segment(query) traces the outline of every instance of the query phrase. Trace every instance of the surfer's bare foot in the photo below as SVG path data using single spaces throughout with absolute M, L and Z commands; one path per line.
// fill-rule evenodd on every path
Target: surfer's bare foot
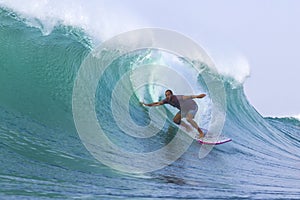
M 204 134 L 200 128 L 197 129 L 199 133 L 198 138 L 203 138 L 204 136 Z

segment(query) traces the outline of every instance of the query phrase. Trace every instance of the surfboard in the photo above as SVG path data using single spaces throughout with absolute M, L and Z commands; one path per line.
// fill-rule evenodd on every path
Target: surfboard
M 213 138 L 209 135 L 211 134 L 207 134 L 208 130 L 201 128 L 201 129 L 205 135 L 203 138 L 197 138 L 197 137 L 195 138 L 197 142 L 201 144 L 212 145 L 218 145 L 226 143 L 232 141 L 232 139 L 230 138 L 228 138 L 224 136 L 220 136 L 216 138 Z
M 212 138 L 205 137 L 201 138 L 196 138 L 197 142 L 201 143 L 199 144 L 214 145 L 218 145 L 226 143 L 232 141 L 232 139 L 230 138 L 218 138 L 216 139 Z
M 220 135 L 216 137 L 213 137 L 214 134 L 208 133 L 208 130 L 203 128 L 201 128 L 201 129 L 205 135 L 203 138 L 198 138 L 198 134 L 199 134 L 195 129 L 191 128 L 192 129 L 188 131 L 180 126 L 179 127 L 180 129 L 189 136 L 196 140 L 197 142 L 201 144 L 212 145 L 218 145 L 226 143 L 232 141 L 232 139 L 223 135 Z

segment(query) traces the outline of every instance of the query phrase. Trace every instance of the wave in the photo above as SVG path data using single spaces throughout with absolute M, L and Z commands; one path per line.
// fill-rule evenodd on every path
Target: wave
M 70 114 L 71 108 L 69 103 L 71 100 L 71 93 L 73 85 L 73 81 L 79 66 L 83 59 L 89 51 L 90 43 L 79 29 L 59 26 L 49 35 L 45 36 L 37 29 L 29 27 L 21 21 L 16 20 L 15 14 L 5 10 L 1 10 L 1 56 L 1 88 L 2 94 L 6 94 L 1 99 L 1 106 L 23 113 L 29 114 L 34 118 L 51 124 L 64 126 L 66 119 L 72 120 Z
M 143 197 L 152 198 L 161 197 L 166 198 L 164 189 L 171 184 L 176 184 L 168 189 L 170 197 L 174 198 L 180 189 L 183 196 L 199 197 L 199 190 L 207 198 L 213 198 L 212 191 L 218 191 L 213 194 L 225 198 L 235 197 L 240 198 L 256 197 L 269 198 L 281 198 L 296 198 L 299 194 L 298 165 L 300 158 L 298 154 L 300 146 L 299 139 L 300 126 L 298 120 L 290 118 L 263 118 L 246 98 L 243 88 L 243 78 L 238 79 L 230 73 L 223 75 L 218 74 L 203 63 L 192 63 L 199 66 L 202 74 L 195 73 L 189 62 L 169 52 L 163 52 L 159 50 L 135 51 L 125 55 L 113 61 L 97 84 L 95 108 L 99 122 L 108 133 L 108 137 L 115 143 L 134 153 L 154 151 L 161 148 L 172 141 L 178 129 L 172 122 L 172 117 L 175 111 L 168 107 L 152 111 L 139 105 L 139 101 L 155 101 L 163 98 L 164 84 L 156 85 L 157 78 L 167 79 L 167 70 L 175 72 L 191 82 L 192 91 L 209 93 L 209 89 L 202 75 L 207 73 L 214 79 L 222 82 L 226 95 L 226 119 L 222 133 L 233 140 L 233 142 L 217 147 L 204 159 L 198 159 L 199 144 L 192 143 L 175 163 L 165 168 L 149 174 L 148 179 L 121 174 L 99 163 L 90 155 L 81 142 L 75 127 L 72 110 L 72 92 L 79 68 L 94 47 L 94 40 L 82 24 L 63 23 L 58 19 L 52 27 L 45 26 L 45 21 L 38 27 L 20 15 L 6 8 L 0 8 L 0 89 L 1 93 L 0 104 L 0 114 L 1 156 L 2 164 L 0 168 L 1 183 L 8 183 L 0 192 L 1 196 L 32 196 L 37 199 L 41 196 L 60 198 L 71 196 L 79 198 L 89 194 L 93 197 L 106 197 L 110 195 L 118 197 Z M 129 107 L 118 106 L 119 101 L 114 102 L 117 114 L 128 113 L 128 119 L 121 125 L 117 123 L 111 109 L 116 87 L 119 87 L 121 101 L 129 90 Z M 198 102 L 201 113 L 197 119 L 201 126 L 207 127 L 210 125 L 213 102 L 208 98 Z M 131 92 L 138 84 L 135 73 L 142 65 L 147 72 L 147 76 L 138 77 L 147 83 L 132 93 Z M 136 126 L 150 128 L 150 133 L 157 133 L 143 139 L 143 131 L 135 131 Z M 157 191 L 157 196 L 148 192 L 144 186 Z M 126 74 L 132 82 L 120 82 Z M 31 183 L 36 183 L 36 188 L 31 188 L 32 193 L 28 192 Z M 175 185 L 185 186 L 188 194 Z M 162 72 L 160 67 L 153 66 L 169 66 Z M 124 135 L 125 130 L 133 135 Z M 128 196 L 124 193 L 124 189 L 129 191 Z M 180 92 L 185 88 L 175 88 Z M 52 188 L 57 184 L 62 188 Z M 113 52 L 107 52 L 108 58 Z M 136 194 L 131 188 L 137 188 Z M 81 192 L 89 187 L 88 192 Z M 127 123 L 131 119 L 134 124 Z M 149 165 L 143 161 L 142 165 Z M 204 187 L 206 191 L 200 189 Z
M 0 2 L 0 6 L 9 11 L 20 20 L 20 19 L 29 26 L 37 28 L 41 31 L 43 35 L 49 35 L 58 26 L 62 25 L 68 27 L 76 27 L 82 30 L 90 36 L 95 44 L 99 44 L 99 42 L 111 37 L 113 35 L 140 27 L 142 23 L 138 17 L 133 16 L 132 12 L 127 11 L 120 1 L 117 5 L 109 2 L 97 1 L 91 1 L 87 4 L 84 0 L 76 0 L 72 1 L 68 0 L 64 1 L 37 1 L 33 0 L 27 1 L 26 5 L 17 0 L 13 1 L 8 1 L 4 0 Z M 118 12 L 118 15 L 113 14 Z

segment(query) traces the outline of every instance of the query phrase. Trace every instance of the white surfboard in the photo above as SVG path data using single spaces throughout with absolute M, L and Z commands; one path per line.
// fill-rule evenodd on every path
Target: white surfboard
M 232 139 L 230 138 L 216 138 L 216 139 L 204 137 L 205 138 L 196 139 L 198 143 L 199 142 L 200 144 L 213 145 L 217 145 L 226 143 L 232 141 Z
M 195 140 L 201 144 L 212 145 L 218 145 L 226 143 L 232 141 L 232 139 L 227 137 L 221 136 L 214 138 L 211 137 L 210 134 L 207 134 L 208 131 L 205 129 L 201 128 L 201 129 L 205 135 L 203 138 L 196 138 L 199 136 L 196 136 Z
M 191 127 L 191 130 L 188 131 L 184 128 L 180 126 L 178 127 L 185 133 L 194 139 L 199 143 L 201 144 L 212 145 L 218 145 L 226 143 L 232 141 L 232 139 L 225 136 L 221 136 L 213 137 L 213 134 L 209 133 L 207 133 L 208 131 L 207 129 L 201 128 L 201 129 L 205 135 L 203 138 L 198 138 L 199 134 L 197 130 Z

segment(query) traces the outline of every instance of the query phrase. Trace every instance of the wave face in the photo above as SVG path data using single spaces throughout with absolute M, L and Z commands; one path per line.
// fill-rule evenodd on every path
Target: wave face
M 168 198 L 172 199 L 181 198 L 227 199 L 231 198 L 276 199 L 297 199 L 300 195 L 299 163 L 300 141 L 300 121 L 290 118 L 264 118 L 249 103 L 244 93 L 242 82 L 237 84 L 233 79 L 219 75 L 215 78 L 222 80 L 225 86 L 227 109 L 223 134 L 233 139 L 230 143 L 217 146 L 203 159 L 198 159 L 199 143 L 193 142 L 182 156 L 172 164 L 162 169 L 142 175 L 131 175 L 118 172 L 98 162 L 86 149 L 77 134 L 72 115 L 72 94 L 74 82 L 80 65 L 93 47 L 92 42 L 83 30 L 72 26 L 58 25 L 49 33 L 45 35 L 40 29 L 31 26 L 15 13 L 6 9 L 0 9 L 0 117 L 0 163 L 0 197 L 4 199 L 15 198 L 47 199 L 56 198 L 60 199 L 77 198 Z M 114 87 L 123 73 L 132 71 L 139 64 L 163 63 L 167 57 L 155 51 L 148 52 L 136 52 L 114 61 L 98 84 L 96 97 L 97 115 L 107 117 L 100 124 L 111 131 L 113 140 L 134 152 L 150 151 L 160 148 L 171 140 L 177 128 L 169 119 L 160 126 L 161 130 L 149 140 L 127 136 L 117 127 L 110 110 L 110 104 Z M 149 110 L 140 106 L 138 102 L 141 96 L 148 101 L 160 99 L 165 88 L 161 86 L 154 88 L 149 86 L 131 96 L 129 103 L 130 116 L 137 125 L 146 126 L 150 123 Z M 205 100 L 202 105 L 201 125 L 205 126 L 209 123 L 210 101 Z M 199 91 L 208 91 L 204 82 L 199 75 L 198 85 L 192 87 L 198 87 Z M 154 113 L 158 125 L 162 116 Z M 181 74 L 187 74 L 189 69 L 182 68 Z M 172 109 L 165 113 L 172 119 Z M 117 112 L 126 112 L 121 106 Z M 149 77 L 149 81 L 154 81 L 153 77 Z M 123 90 L 130 89 L 130 85 Z

